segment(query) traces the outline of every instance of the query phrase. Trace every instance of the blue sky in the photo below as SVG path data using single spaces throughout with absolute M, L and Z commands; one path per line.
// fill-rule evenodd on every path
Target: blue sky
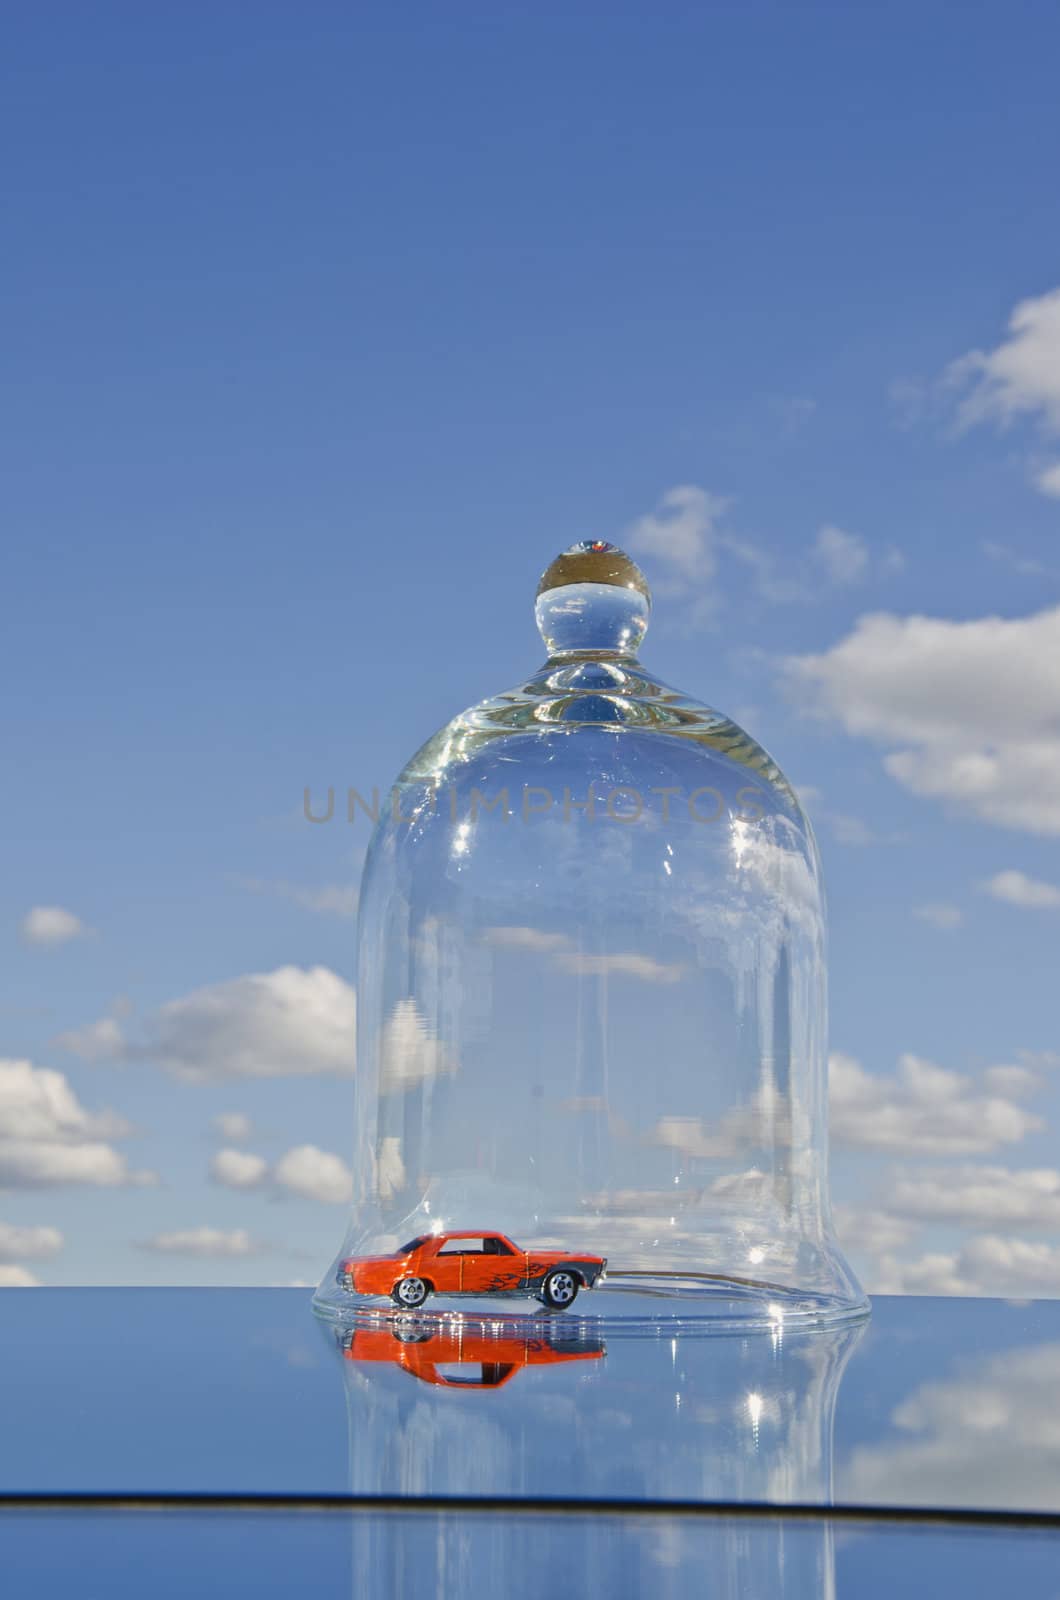
M 1057 14 L 1051 6 L 885 7 L 407 8 L 388 15 L 337 5 L 155 9 L 59 5 L 23 12 L 6 30 L 0 110 L 9 162 L 3 231 L 4 806 L 2 1060 L 0 1112 L 0 1273 L 13 1283 L 313 1281 L 341 1235 L 352 1084 L 338 1068 L 351 999 L 355 891 L 365 826 L 306 824 L 302 789 L 384 786 L 419 742 L 462 706 L 525 677 L 540 659 L 531 603 L 538 572 L 573 538 L 606 537 L 634 548 L 657 592 L 645 657 L 659 675 L 744 720 L 805 793 L 819 830 L 831 900 L 836 1192 L 850 1249 L 871 1287 L 1060 1293 L 1060 1039 L 1054 990 L 1060 916 L 1060 301 L 1060 218 L 1055 203 Z

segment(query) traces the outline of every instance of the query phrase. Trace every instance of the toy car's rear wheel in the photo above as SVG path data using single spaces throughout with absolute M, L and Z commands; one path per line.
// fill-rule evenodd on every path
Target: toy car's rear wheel
M 406 1309 L 413 1309 L 423 1304 L 429 1294 L 429 1286 L 424 1280 L 418 1277 L 412 1276 L 398 1280 L 395 1284 L 392 1291 L 392 1297 L 397 1304 Z
M 578 1292 L 579 1284 L 577 1277 L 571 1272 L 564 1269 L 555 1269 L 547 1275 L 542 1286 L 542 1297 L 546 1304 L 555 1309 L 565 1309 L 573 1304 Z

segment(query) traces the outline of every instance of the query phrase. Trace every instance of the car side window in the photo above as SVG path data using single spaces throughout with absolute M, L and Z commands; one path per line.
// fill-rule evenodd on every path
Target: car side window
M 454 1238 L 445 1242 L 438 1251 L 438 1255 L 511 1255 L 515 1252 L 500 1236 L 474 1236 L 472 1237 Z

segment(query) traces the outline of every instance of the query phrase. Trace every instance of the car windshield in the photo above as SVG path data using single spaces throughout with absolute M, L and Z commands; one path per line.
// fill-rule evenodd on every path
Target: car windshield
M 405 1244 L 399 1247 L 398 1254 L 402 1255 L 410 1253 L 424 1244 L 427 1236 L 417 1236 Z

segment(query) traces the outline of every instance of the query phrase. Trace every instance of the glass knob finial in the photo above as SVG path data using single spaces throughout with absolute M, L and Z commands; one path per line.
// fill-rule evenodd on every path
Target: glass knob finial
M 604 540 L 578 542 L 557 556 L 542 576 L 537 589 L 536 616 L 538 628 L 551 655 L 607 654 L 634 656 L 647 629 L 651 607 L 651 593 L 641 570 L 624 551 Z

